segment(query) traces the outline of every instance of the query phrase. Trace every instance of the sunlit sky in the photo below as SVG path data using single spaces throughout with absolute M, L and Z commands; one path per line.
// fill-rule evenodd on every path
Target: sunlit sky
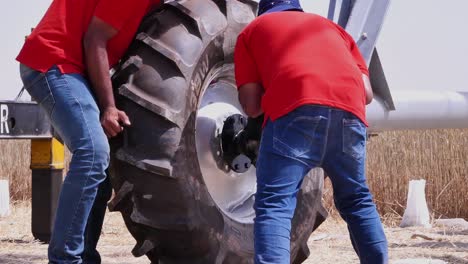
M 468 0 L 448 0 L 444 1 L 436 0 L 393 0 L 377 45 L 388 81 L 392 89 L 428 89 L 468 91 L 468 36 L 466 28 L 468 24 L 468 17 L 465 13 L 468 9 Z M 0 99 L 13 99 L 22 86 L 19 76 L 18 65 L 15 58 L 21 47 L 25 37 L 38 22 L 52 1 L 48 0 L 17 0 L 6 2 L 0 20 L 0 34 L 2 38 L 0 53 L 1 60 L 0 65 L 2 84 L 0 88 Z M 301 3 L 306 11 L 326 15 L 329 0 L 302 0 Z

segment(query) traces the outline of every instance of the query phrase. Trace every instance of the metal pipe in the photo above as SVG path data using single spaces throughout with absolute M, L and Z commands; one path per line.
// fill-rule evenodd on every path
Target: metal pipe
M 432 129 L 455 128 L 468 128 L 468 92 L 442 91 L 395 90 L 393 90 L 392 94 L 396 110 L 392 111 L 387 110 L 382 101 L 378 98 L 367 107 L 367 119 L 369 123 L 369 132 L 376 132 L 398 130 Z
M 341 3 L 340 13 L 339 16 L 338 20 L 338 24 L 344 28 L 345 28 L 348 23 L 351 13 L 351 12 L 356 1 L 354 0 L 342 0 Z
M 336 0 L 330 0 L 329 5 L 328 12 L 327 16 L 329 20 L 335 21 L 335 17 L 336 9 Z

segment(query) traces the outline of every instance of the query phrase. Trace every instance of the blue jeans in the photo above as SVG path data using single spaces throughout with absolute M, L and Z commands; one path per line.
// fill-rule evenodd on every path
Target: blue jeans
M 387 242 L 379 216 L 366 182 L 365 173 L 365 163 L 366 127 L 357 117 L 348 112 L 324 106 L 305 105 L 274 121 L 269 120 L 264 128 L 257 163 L 257 190 L 255 204 L 256 217 L 254 222 L 255 242 L 255 264 L 290 264 L 290 238 L 291 222 L 296 206 L 296 197 L 305 176 L 312 168 L 322 167 L 331 180 L 333 187 L 335 204 L 342 217 L 346 221 L 353 246 L 362 263 L 371 264 L 380 264 L 388 262 Z
M 48 115 L 54 129 L 65 143 L 72 154 L 69 170 L 63 182 L 48 252 L 49 258 L 49 263 L 85 263 L 89 264 L 101 262 L 100 257 L 96 250 L 96 246 L 101 230 L 107 203 L 112 191 L 105 172 L 109 163 L 109 147 L 108 140 L 101 126 L 99 109 L 94 98 L 87 80 L 79 74 L 62 74 L 58 68 L 54 66 L 47 73 L 40 73 L 21 64 L 20 71 L 24 85 L 31 96 Z

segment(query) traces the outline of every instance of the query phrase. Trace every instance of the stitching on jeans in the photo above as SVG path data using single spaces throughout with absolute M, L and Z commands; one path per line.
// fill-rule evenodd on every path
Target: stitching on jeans
M 323 161 L 325 157 L 328 147 L 327 148 L 328 142 L 328 138 L 330 126 L 331 122 L 332 122 L 331 117 L 331 113 L 332 109 L 328 109 L 328 120 L 325 132 L 324 144 L 323 145 L 322 156 L 319 162 L 318 166 L 320 167 L 323 165 Z
M 280 155 L 281 154 L 282 156 L 287 157 L 291 159 L 293 159 L 302 163 L 308 166 L 310 165 L 297 157 L 290 155 L 291 154 L 281 152 L 275 149 L 273 150 L 276 151 L 272 154 L 279 155 Z M 273 137 L 273 141 L 277 141 L 290 149 L 292 149 L 292 148 L 288 146 L 281 141 L 275 137 Z M 280 152 L 280 154 L 279 153 L 274 153 L 276 152 Z
M 45 74 L 40 72 L 37 77 L 33 79 L 33 81 L 27 83 L 30 85 L 23 85 L 24 89 L 28 90 L 28 89 L 36 84 L 42 77 L 46 77 L 46 75 Z M 26 78 L 26 76 L 21 76 L 21 78 Z
M 364 153 L 360 153 L 356 152 L 353 148 L 348 145 L 349 139 L 346 135 L 350 135 L 346 133 L 345 128 L 350 129 L 360 127 L 358 128 L 362 128 L 362 126 L 364 126 L 360 120 L 356 119 L 343 119 L 342 126 L 342 146 L 341 150 L 343 154 L 347 155 L 357 160 L 359 160 L 365 157 L 365 150 Z M 366 139 L 364 135 L 364 149 L 366 146 Z
M 296 122 L 304 120 L 307 121 L 314 122 L 315 126 L 314 127 L 314 132 L 316 131 L 317 127 L 322 119 L 324 119 L 324 117 L 320 116 L 312 116 L 314 117 L 308 116 L 301 116 L 294 118 L 292 121 L 287 124 L 286 128 L 284 128 L 281 134 L 282 139 L 285 135 L 285 134 L 289 128 L 295 124 Z
M 298 116 L 288 123 L 285 128 L 283 128 L 280 134 L 280 138 L 279 138 L 275 136 L 276 132 L 273 133 L 273 144 L 274 144 L 273 148 L 277 151 L 281 152 L 281 154 L 290 157 L 298 157 L 302 155 L 311 151 L 311 150 L 306 151 L 298 154 L 296 153 L 296 149 L 290 146 L 286 143 L 281 140 L 281 138 L 285 138 L 286 136 L 285 135 L 287 132 L 296 122 L 304 120 L 305 121 L 309 121 L 313 122 L 314 126 L 313 131 L 314 135 L 317 130 L 321 120 L 325 118 L 322 116 Z M 284 147 L 286 147 L 289 153 L 293 153 L 291 155 L 280 150 L 276 147 L 276 144 L 280 144 Z M 276 130 L 274 125 L 274 131 Z
M 343 118 L 343 125 L 346 126 L 352 126 L 357 124 L 361 124 L 362 123 L 359 119 L 355 119 Z
M 46 82 L 48 90 L 49 90 L 49 96 L 45 98 L 41 101 L 41 103 L 45 101 L 48 97 L 51 97 L 53 102 L 52 105 L 52 109 L 51 107 L 49 115 L 52 120 L 52 115 L 55 108 L 56 102 L 55 98 L 52 92 L 52 91 L 48 78 L 48 77 L 45 73 L 44 77 L 46 78 L 44 78 Z M 67 84 L 68 86 L 68 81 Z
M 39 73 L 37 77 L 35 78 L 30 82 L 27 83 L 30 85 L 25 85 L 23 81 L 23 87 L 26 90 L 36 84 L 42 77 L 46 77 L 46 74 L 33 69 L 23 64 L 20 64 L 20 78 L 23 80 L 23 79 L 27 79 L 28 76 L 36 72 L 38 72 Z M 22 68 L 26 68 L 27 72 L 23 72 L 22 69 Z M 28 74 L 23 74 L 23 73 L 27 73 Z
M 84 118 L 85 124 L 87 129 L 90 136 L 91 141 L 93 149 L 93 157 L 90 169 L 88 172 L 87 171 L 85 184 L 86 186 L 89 180 L 90 174 L 94 166 L 95 162 L 95 146 L 91 131 L 90 130 L 87 119 L 85 118 Z M 76 215 L 78 210 L 79 205 L 83 198 L 84 189 L 80 196 L 79 202 L 73 213 L 72 223 L 71 224 L 66 232 L 66 237 L 64 240 L 64 244 L 67 244 L 69 241 L 69 239 L 72 227 L 74 224 L 76 219 Z M 75 96 L 71 93 L 71 95 L 73 98 L 78 104 L 83 117 L 86 117 L 85 116 L 83 109 L 80 102 L 79 102 Z M 67 79 L 65 78 L 64 77 L 65 83 L 66 81 L 68 87 L 71 88 Z

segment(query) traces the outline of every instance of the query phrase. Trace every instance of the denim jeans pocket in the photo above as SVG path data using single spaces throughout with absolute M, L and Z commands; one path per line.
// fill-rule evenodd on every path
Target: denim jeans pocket
M 325 117 L 319 116 L 297 116 L 292 118 L 287 118 L 284 120 L 280 119 L 274 122 L 273 143 L 273 149 L 282 155 L 295 158 L 304 156 L 312 150 L 312 146 L 316 143 L 317 139 L 315 135 L 316 130 L 320 122 Z
M 49 115 L 52 115 L 53 110 L 55 106 L 55 100 L 53 95 L 48 81 L 46 76 L 45 75 L 41 73 L 42 76 L 33 84 L 25 87 L 28 92 L 31 96 L 33 100 L 37 102 Z
M 364 124 L 358 119 L 343 119 L 343 152 L 357 160 L 362 159 L 365 155 L 366 132 L 366 128 Z

